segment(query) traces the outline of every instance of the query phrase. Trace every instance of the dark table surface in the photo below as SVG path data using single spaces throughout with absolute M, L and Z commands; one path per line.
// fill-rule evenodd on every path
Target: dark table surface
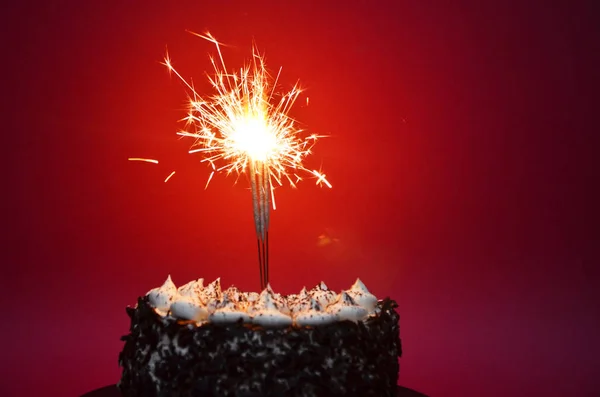
M 122 397 L 118 389 L 117 389 L 116 385 L 111 385 L 89 392 L 80 397 Z M 410 389 L 404 387 L 398 386 L 398 397 L 428 397 L 423 394 Z

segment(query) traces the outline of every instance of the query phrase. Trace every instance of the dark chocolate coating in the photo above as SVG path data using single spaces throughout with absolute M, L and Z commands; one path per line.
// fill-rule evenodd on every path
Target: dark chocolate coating
M 388 298 L 378 302 L 379 313 L 364 322 L 341 321 L 316 327 L 265 328 L 241 323 L 227 325 L 207 324 L 199 326 L 159 316 L 149 304 L 147 297 L 139 298 L 137 308 L 126 308 L 131 320 L 130 333 L 122 338 L 125 344 L 118 361 L 123 370 L 118 386 L 125 397 L 211 397 L 326 396 L 396 396 L 399 371 L 398 357 L 402 354 L 399 334 L 399 319 L 396 302 Z

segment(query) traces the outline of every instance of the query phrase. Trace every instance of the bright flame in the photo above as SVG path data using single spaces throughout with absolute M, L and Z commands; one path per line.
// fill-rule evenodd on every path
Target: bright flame
M 173 67 L 168 53 L 163 64 L 182 81 L 190 91 L 189 111 L 185 120 L 192 131 L 181 131 L 177 133 L 182 136 L 195 138 L 195 142 L 189 153 L 201 152 L 207 157 L 203 160 L 210 163 L 213 168 L 209 181 L 215 172 L 238 173 L 248 172 L 252 163 L 259 163 L 265 166 L 270 186 L 281 185 L 284 177 L 292 187 L 301 179 L 299 173 L 303 172 L 316 177 L 316 183 L 332 187 L 323 174 L 303 167 L 303 160 L 308 155 L 319 136 L 313 135 L 301 138 L 302 130 L 296 127 L 295 123 L 288 113 L 301 92 L 297 83 L 288 93 L 279 94 L 274 91 L 279 75 L 273 80 L 266 70 L 263 58 L 253 46 L 252 62 L 237 72 L 228 72 L 222 56 L 219 42 L 210 34 L 203 35 L 192 33 L 211 42 L 216 46 L 219 62 L 210 57 L 215 73 L 208 78 L 216 93 L 209 97 L 202 97 L 195 90 Z
M 230 135 L 232 148 L 232 151 L 246 154 L 253 161 L 267 162 L 277 150 L 277 143 L 265 120 L 259 117 L 254 117 L 250 115 L 245 115 L 243 119 L 235 120 L 232 124 L 232 130 Z

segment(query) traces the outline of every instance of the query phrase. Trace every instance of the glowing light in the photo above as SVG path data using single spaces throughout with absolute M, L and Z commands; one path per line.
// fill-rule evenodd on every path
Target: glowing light
M 332 188 L 332 185 L 327 181 L 326 176 L 325 174 L 322 174 L 315 170 L 312 171 L 312 172 L 317 178 L 316 184 L 318 185 L 322 183 L 323 183 L 330 188 Z
M 158 160 L 153 159 L 141 158 L 128 158 L 129 161 L 135 161 L 146 162 L 151 163 L 158 164 Z
M 164 181 L 165 183 L 169 181 L 168 180 L 175 174 L 175 171 L 172 171 L 170 175 L 166 177 L 166 179 Z

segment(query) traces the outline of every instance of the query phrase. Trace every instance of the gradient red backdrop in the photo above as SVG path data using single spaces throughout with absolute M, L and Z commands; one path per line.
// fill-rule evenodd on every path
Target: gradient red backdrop
M 234 186 L 234 178 L 216 177 L 207 191 L 203 189 L 209 170 L 187 151 L 191 142 L 178 140 L 175 134 L 185 113 L 185 90 L 160 63 L 167 47 L 176 68 L 205 92 L 211 45 L 184 30 L 208 31 L 231 46 L 223 50 L 231 66 L 241 65 L 254 39 L 273 70 L 283 65 L 281 84 L 289 87 L 300 78 L 311 106 L 297 106 L 292 113 L 312 132 L 331 136 L 318 143 L 308 165 L 325 170 L 335 189 L 319 188 L 309 179 L 297 189 L 279 188 L 271 229 L 271 279 L 274 289 L 288 294 L 323 280 L 336 290 L 348 287 L 358 275 L 377 296 L 390 296 L 399 301 L 404 352 L 399 383 L 434 396 L 599 396 L 596 226 L 588 209 L 595 178 L 592 141 L 592 60 L 599 52 L 591 8 L 515 2 L 319 2 L 168 2 L 64 1 L 15 4 L 4 11 L 3 110 L 3 174 L 8 221 L 4 222 L 1 396 L 75 396 L 119 380 L 117 357 L 129 325 L 124 308 L 171 274 L 177 285 L 199 277 L 250 290 L 259 288 L 250 194 L 243 180 Z M 328 229 L 340 242 L 318 248 L 317 237 Z M 130 156 L 159 158 L 159 165 L 127 162 Z M 167 184 L 162 181 L 173 169 L 177 173 Z

